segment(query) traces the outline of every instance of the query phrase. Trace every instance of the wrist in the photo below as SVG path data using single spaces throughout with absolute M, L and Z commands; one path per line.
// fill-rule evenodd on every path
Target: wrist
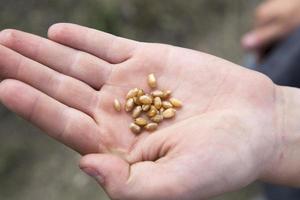
M 268 163 L 267 163 L 265 171 L 262 174 L 260 178 L 261 180 L 273 183 L 278 184 L 293 186 L 300 186 L 300 122 L 299 124 L 300 116 L 300 90 L 295 88 L 276 86 L 275 99 L 276 101 L 274 109 L 275 117 L 276 121 L 274 129 L 276 131 L 273 134 L 275 141 L 275 147 L 272 155 Z

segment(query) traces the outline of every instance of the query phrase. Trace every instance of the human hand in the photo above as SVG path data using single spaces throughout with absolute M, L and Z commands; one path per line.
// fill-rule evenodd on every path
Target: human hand
M 266 48 L 287 35 L 293 31 L 296 27 L 300 25 L 300 0 L 268 0 L 263 3 L 256 9 L 255 20 L 255 25 L 254 29 L 245 35 L 242 40 L 242 45 L 245 49 L 250 50 L 258 51 Z
M 80 163 L 80 168 L 97 179 L 112 199 L 203 199 L 238 189 L 263 176 L 266 169 L 273 159 L 277 158 L 278 126 L 279 117 L 277 99 L 277 87 L 264 75 L 248 70 L 216 57 L 195 51 L 166 45 L 141 43 L 117 37 L 98 31 L 70 24 L 56 24 L 49 29 L 49 37 L 52 41 L 18 31 L 7 30 L 0 33 L 0 61 L 0 73 L 3 80 L 0 85 L 0 98 L 2 103 L 10 109 L 36 125 L 58 140 L 84 155 Z M 131 117 L 124 113 L 116 113 L 112 106 L 113 98 L 122 99 L 130 87 L 138 87 L 147 88 L 145 78 L 150 73 L 155 73 L 158 79 L 159 87 L 171 89 L 174 95 L 184 102 L 184 106 L 178 113 L 176 119 L 163 123 L 157 131 L 152 134 L 144 133 L 136 137 L 127 129 Z

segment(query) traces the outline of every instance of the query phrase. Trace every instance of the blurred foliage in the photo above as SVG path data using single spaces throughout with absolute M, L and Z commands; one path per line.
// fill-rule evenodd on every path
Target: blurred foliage
M 203 50 L 232 60 L 238 62 L 240 61 L 241 51 L 239 47 L 239 40 L 241 35 L 249 25 L 251 15 L 251 11 L 258 0 L 247 1 L 233 0 L 190 0 L 187 2 L 180 0 L 166 0 L 162 1 L 154 0 L 86 0 L 82 1 L 76 0 L 0 0 L 0 29 L 9 28 L 15 28 L 46 36 L 46 30 L 51 24 L 59 22 L 70 22 L 80 24 L 102 30 L 115 34 L 138 40 L 152 42 L 160 42 Z M 234 50 L 234 53 L 228 53 L 228 49 Z
M 91 27 L 129 38 L 142 41 L 167 43 L 204 51 L 237 62 L 241 62 L 243 54 L 239 46 L 240 37 L 250 26 L 253 9 L 259 0 L 244 1 L 236 0 L 191 0 L 187 1 L 177 0 L 167 0 L 161 1 L 153 0 L 60 0 L 0 0 L 0 30 L 7 28 L 14 28 L 46 37 L 47 29 L 51 24 L 59 22 L 71 22 Z M 77 163 L 78 155 L 67 148 L 60 145 L 46 136 L 23 120 L 8 112 L 5 108 L 0 108 L 0 199 L 21 200 L 45 199 L 49 200 L 60 199 L 69 200 L 84 199 L 108 199 L 95 183 L 78 170 Z M 241 191 L 218 198 L 219 200 L 230 199 L 247 200 L 257 190 L 255 186 Z

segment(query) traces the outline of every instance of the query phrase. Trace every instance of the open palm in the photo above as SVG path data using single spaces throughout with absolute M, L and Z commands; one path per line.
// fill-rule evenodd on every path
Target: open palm
M 221 59 L 203 53 L 167 45 L 142 43 L 129 40 L 98 31 L 71 24 L 56 24 L 49 29 L 49 40 L 19 31 L 8 30 L 0 32 L 0 74 L 3 80 L 0 85 L 0 101 L 13 111 L 35 124 L 54 138 L 69 146 L 83 155 L 80 166 L 89 174 L 95 176 L 113 199 L 193 199 L 206 198 L 239 188 L 258 178 L 263 172 L 265 166 L 261 165 L 273 151 L 272 147 L 266 152 L 264 147 L 272 145 L 276 141 L 270 141 L 268 134 L 275 134 L 276 116 L 275 110 L 276 93 L 272 82 L 260 74 L 247 70 Z M 138 136 L 133 135 L 128 128 L 131 118 L 126 112 L 117 113 L 113 108 L 112 103 L 115 98 L 123 100 L 128 90 L 134 87 L 139 87 L 149 91 L 145 77 L 152 72 L 157 76 L 159 88 L 172 90 L 173 95 L 184 102 L 184 107 L 179 110 L 175 119 L 163 122 L 157 131 L 152 134 L 145 132 Z

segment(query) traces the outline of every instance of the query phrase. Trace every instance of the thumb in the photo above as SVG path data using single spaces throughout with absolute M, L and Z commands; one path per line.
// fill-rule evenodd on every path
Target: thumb
M 129 164 L 118 156 L 110 154 L 90 154 L 81 158 L 79 166 L 84 172 L 96 180 L 105 190 L 112 199 L 118 199 L 123 196 L 124 184 L 127 180 L 129 175 Z

